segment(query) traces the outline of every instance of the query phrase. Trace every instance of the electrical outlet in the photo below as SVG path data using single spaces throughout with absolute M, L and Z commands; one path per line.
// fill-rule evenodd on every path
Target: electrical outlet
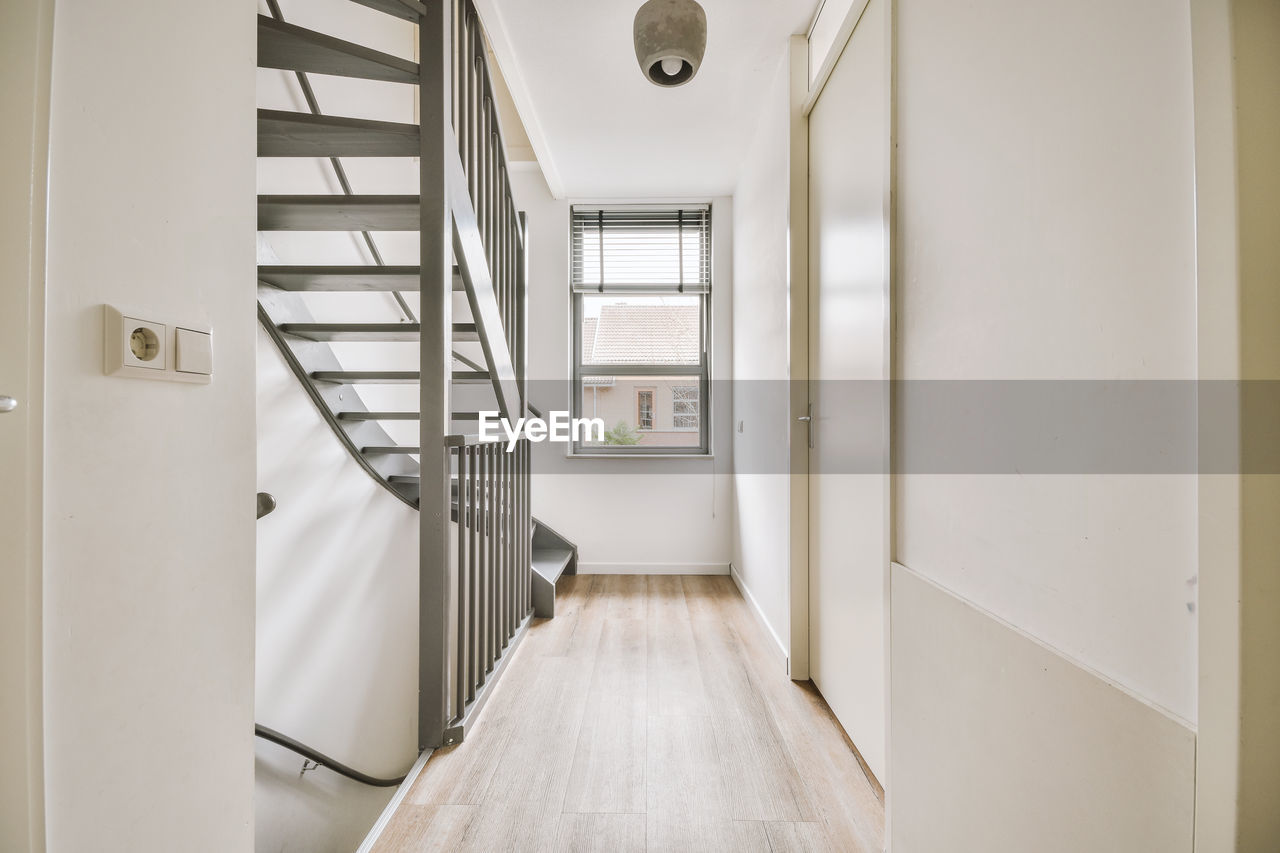
M 211 382 L 212 364 L 211 332 L 207 329 L 181 324 L 144 319 L 106 304 L 104 308 L 104 373 L 110 376 L 203 384 Z

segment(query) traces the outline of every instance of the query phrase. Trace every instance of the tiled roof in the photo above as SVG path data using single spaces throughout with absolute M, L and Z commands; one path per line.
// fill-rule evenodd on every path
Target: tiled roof
M 582 345 L 583 349 L 582 358 L 583 363 L 591 363 L 593 359 L 592 355 L 594 351 L 597 328 L 597 318 L 584 318 L 583 322 Z
M 699 342 L 700 311 L 697 305 L 640 305 L 616 304 L 602 306 L 599 317 L 584 319 L 583 336 L 584 361 L 590 363 L 619 364 L 698 364 L 700 359 Z

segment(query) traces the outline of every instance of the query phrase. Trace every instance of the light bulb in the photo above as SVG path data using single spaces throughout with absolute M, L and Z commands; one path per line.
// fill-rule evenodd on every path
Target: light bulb
M 675 76 L 683 70 L 684 61 L 677 57 L 668 57 L 661 60 L 661 68 L 664 74 L 668 76 Z

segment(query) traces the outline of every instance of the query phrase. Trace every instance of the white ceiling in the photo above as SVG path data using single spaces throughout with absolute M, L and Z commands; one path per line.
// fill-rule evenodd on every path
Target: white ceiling
M 647 81 L 636 62 L 632 39 L 633 17 L 643 0 L 479 0 L 478 5 L 496 54 L 549 185 L 555 195 L 592 199 L 727 195 L 733 192 L 742 160 L 760 119 L 760 102 L 784 56 L 789 35 L 807 30 L 818 0 L 700 0 L 709 18 L 706 56 L 696 77 L 685 86 L 665 90 Z

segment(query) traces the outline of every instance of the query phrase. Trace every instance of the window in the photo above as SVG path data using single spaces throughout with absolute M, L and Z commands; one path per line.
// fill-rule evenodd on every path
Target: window
M 604 442 L 576 442 L 572 452 L 595 454 L 706 454 L 709 449 L 708 418 L 705 409 L 710 392 L 708 346 L 710 328 L 711 258 L 710 234 L 711 210 L 708 205 L 671 207 L 624 205 L 616 206 L 574 206 L 571 211 L 571 280 L 573 315 L 573 417 L 601 418 L 606 426 Z
M 645 431 L 650 431 L 654 429 L 653 416 L 653 390 L 637 391 L 637 423 L 638 429 Z
M 697 385 L 672 385 L 672 414 L 673 428 L 677 430 L 697 430 L 699 422 L 699 390 Z

